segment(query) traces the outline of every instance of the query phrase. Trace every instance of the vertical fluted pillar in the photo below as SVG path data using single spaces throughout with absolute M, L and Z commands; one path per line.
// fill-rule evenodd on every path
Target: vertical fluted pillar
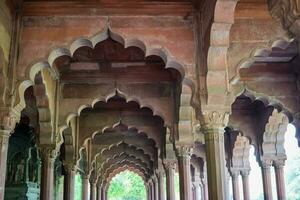
M 267 200 L 272 200 L 273 198 L 272 193 L 272 189 L 271 174 L 271 170 L 272 162 L 270 161 L 262 161 L 261 165 L 262 173 L 263 183 L 264 195 L 264 199 Z
M 233 197 L 234 200 L 240 200 L 239 184 L 239 171 L 234 171 L 236 172 L 231 172 L 232 181 Z
M 225 157 L 224 138 L 224 129 L 228 122 L 229 113 L 225 112 L 213 111 L 207 110 L 209 111 L 203 111 L 204 115 L 203 116 L 203 121 L 201 125 L 201 131 L 205 134 L 205 138 L 206 158 L 207 164 L 208 192 L 209 200 L 222 200 L 226 199 L 226 195 L 225 191 L 226 185 Z
M 166 199 L 165 195 L 166 196 L 165 192 L 164 181 L 164 173 L 161 169 L 161 171 L 159 171 L 157 175 L 158 175 L 158 179 L 159 191 L 159 200 L 164 200 Z
M 75 182 L 76 168 L 74 166 L 67 164 L 65 166 L 65 171 L 66 173 L 64 179 L 64 200 L 74 200 L 75 194 Z
M 98 184 L 97 191 L 97 200 L 102 200 L 102 188 L 101 184 Z
M 174 161 L 167 161 L 163 164 L 165 165 L 166 177 L 166 184 L 167 196 L 167 200 L 174 200 L 175 198 L 175 189 L 174 180 L 175 176 L 176 162 Z
M 193 199 L 198 200 L 202 200 L 201 193 L 201 185 L 199 181 L 195 181 L 193 184 L 195 189 L 195 193 L 194 197 L 196 197 Z
M 89 193 L 89 176 L 85 175 L 83 175 L 82 178 L 82 199 L 85 200 L 89 200 L 89 196 L 90 198 Z
M 178 162 L 179 177 L 180 193 L 180 199 L 183 200 L 191 200 L 192 196 L 191 191 L 191 179 L 190 164 L 191 148 L 189 147 L 181 146 L 177 148 Z
M 54 164 L 56 156 L 56 153 L 53 147 L 49 147 L 47 146 L 42 148 L 41 147 L 42 166 L 41 188 L 41 199 L 46 200 L 53 200 L 54 188 Z
M 285 160 L 277 160 L 274 162 L 275 172 L 276 179 L 277 195 L 277 199 L 280 200 L 286 200 L 285 182 L 284 177 L 284 168 Z
M 154 183 L 152 178 L 150 182 L 151 188 L 151 196 L 152 200 L 156 200 L 155 197 L 155 188 Z
M 96 180 L 91 180 L 90 183 L 90 200 L 97 200 L 97 185 L 95 181 Z
M 155 194 L 155 200 L 159 200 L 159 189 L 158 180 L 155 174 L 153 177 L 154 188 Z
M 249 182 L 249 175 L 250 171 L 248 170 L 244 171 L 241 172 L 243 185 L 243 194 L 244 200 L 250 200 Z
M 6 169 L 7 159 L 8 147 L 8 143 L 10 135 L 10 131 L 4 130 L 0 130 L 0 173 L 0 200 L 4 200 L 5 183 L 6 177 Z

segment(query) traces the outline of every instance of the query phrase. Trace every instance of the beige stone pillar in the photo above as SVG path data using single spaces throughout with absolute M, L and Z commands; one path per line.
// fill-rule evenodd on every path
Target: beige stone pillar
M 286 200 L 285 182 L 284 175 L 284 171 L 285 159 L 281 160 L 278 160 L 274 161 L 275 173 L 276 179 L 277 195 L 277 199 L 280 200 Z
M 90 198 L 89 193 L 89 176 L 85 175 L 83 175 L 82 178 L 82 199 L 84 200 L 88 200 L 90 199 L 89 196 Z
M 75 196 L 75 182 L 76 170 L 75 166 L 74 166 L 67 164 L 65 166 L 66 175 L 65 173 L 64 182 L 64 200 L 74 200 Z
M 54 188 L 54 164 L 56 156 L 56 153 L 53 147 L 52 146 L 50 147 L 46 146 L 41 148 L 42 167 L 41 186 L 41 199 L 46 200 L 53 200 Z
M 152 200 L 156 200 L 155 197 L 155 188 L 154 184 L 153 179 L 150 180 L 151 192 L 151 198 Z
M 155 194 L 155 200 L 159 200 L 159 187 L 158 180 L 155 174 L 153 177 L 154 188 Z
M 174 161 L 169 161 L 165 162 L 166 180 L 167 199 L 168 200 L 174 200 L 175 198 L 175 187 L 174 183 L 175 179 L 174 180 L 175 176 L 176 162 Z
M 159 200 L 165 200 L 166 198 L 165 188 L 164 185 L 165 185 L 164 182 L 164 173 L 161 169 L 161 171 L 159 171 L 157 175 L 158 175 L 158 179 L 159 191 Z
M 233 197 L 234 200 L 240 200 L 239 184 L 239 171 L 233 171 L 235 172 L 231 172 L 232 181 Z
M 226 195 L 225 191 L 226 185 L 225 156 L 224 141 L 224 126 L 223 122 L 225 117 L 221 114 L 215 114 L 218 116 L 211 116 L 210 120 L 210 124 L 202 127 L 202 131 L 205 136 L 206 157 L 207 165 L 207 172 L 208 186 L 207 184 L 208 192 L 208 196 L 210 200 L 222 200 L 226 199 Z
M 97 194 L 97 200 L 102 200 L 102 189 L 101 184 L 98 184 L 98 186 L 97 191 L 98 189 Z
M 202 200 L 201 189 L 201 185 L 200 181 L 196 181 L 192 183 L 194 184 L 193 185 L 195 189 L 195 196 L 194 194 L 195 198 L 193 199 L 198 200 Z
M 10 135 L 10 131 L 4 130 L 0 130 L 0 173 L 0 200 L 4 200 L 5 183 L 6 177 L 6 170 L 8 146 L 9 139 Z
M 191 185 L 191 181 L 190 162 L 190 158 L 192 149 L 189 147 L 183 146 L 181 146 L 177 148 L 178 164 L 179 177 L 180 193 L 180 199 L 183 200 L 191 200 L 192 196 Z
M 243 171 L 241 172 L 243 185 L 243 194 L 244 200 L 250 200 L 249 182 L 249 175 L 250 171 L 248 170 Z
M 263 183 L 264 195 L 264 199 L 267 200 L 272 200 L 273 198 L 272 193 L 272 189 L 271 174 L 271 170 L 272 162 L 270 161 L 262 161 L 261 165 L 262 173 Z
M 93 180 L 91 180 L 90 183 L 90 200 L 97 200 L 97 185 L 95 181 Z

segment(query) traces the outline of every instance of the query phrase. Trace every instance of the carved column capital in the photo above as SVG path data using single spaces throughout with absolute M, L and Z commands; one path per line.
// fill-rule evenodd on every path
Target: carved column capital
M 261 161 L 261 167 L 265 169 L 267 169 L 271 167 L 273 163 L 273 160 L 271 159 L 266 158 L 262 158 Z
M 192 153 L 193 149 L 191 146 L 177 146 L 176 149 L 177 156 L 182 157 L 190 157 Z
M 274 160 L 274 162 L 273 163 L 275 168 L 278 169 L 282 168 L 286 165 L 285 164 L 286 159 L 277 159 L 279 160 Z
M 231 169 L 230 172 L 230 173 L 233 178 L 237 178 L 240 174 L 240 171 L 235 169 Z
M 75 162 L 69 161 L 65 161 L 64 160 L 63 165 L 66 171 L 71 172 L 76 172 L 77 170 L 77 166 L 73 163 Z
M 43 145 L 39 147 L 40 152 L 42 157 L 48 158 L 52 158 L 55 159 L 57 155 L 57 152 L 54 146 L 55 145 Z
M 0 129 L 2 130 L 6 130 L 10 132 L 12 132 L 15 128 L 16 123 L 17 121 L 17 117 L 16 117 L 13 115 L 5 115 L 7 116 L 3 116 L 1 120 L 3 121 L 1 121 L 1 125 Z
M 165 168 L 166 169 L 170 169 L 171 168 L 175 170 L 176 170 L 177 165 L 177 161 L 175 160 L 163 160 L 163 164 Z
M 241 174 L 243 178 L 244 177 L 249 176 L 250 172 L 250 169 L 246 169 L 248 170 L 241 170 Z
M 202 116 L 201 125 L 201 129 L 214 128 L 225 127 L 228 123 L 229 118 L 229 114 L 228 112 L 210 111 L 204 111 Z

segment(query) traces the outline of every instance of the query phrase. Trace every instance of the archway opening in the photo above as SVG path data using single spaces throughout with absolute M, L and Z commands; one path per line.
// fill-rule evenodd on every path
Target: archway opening
M 300 150 L 298 146 L 298 142 L 296 138 L 295 139 L 296 130 L 294 126 L 295 125 L 289 124 L 285 135 L 285 140 L 284 147 L 286 152 L 287 158 L 285 165 L 285 179 L 286 191 L 287 199 L 300 199 L 300 188 L 299 184 L 300 180 Z
M 124 171 L 118 174 L 113 178 L 112 179 L 109 185 L 108 192 L 108 200 L 146 200 L 146 191 L 145 187 L 144 182 L 141 176 L 140 176 L 134 172 L 127 170 Z

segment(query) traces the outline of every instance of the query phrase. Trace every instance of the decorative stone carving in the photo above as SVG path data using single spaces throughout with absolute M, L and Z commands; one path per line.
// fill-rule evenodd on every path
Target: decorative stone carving
M 271 116 L 269 118 L 268 122 L 265 127 L 265 131 L 263 135 L 263 142 L 262 146 L 263 154 L 264 159 L 270 159 L 277 160 L 278 158 L 285 159 L 286 157 L 285 151 L 284 148 L 284 135 L 287 129 L 287 128 L 289 121 L 287 116 L 281 112 L 280 111 L 279 113 L 277 109 L 274 109 Z
M 232 152 L 231 165 L 231 169 L 234 170 L 244 171 L 245 170 L 250 170 L 249 154 L 250 152 L 250 143 L 248 138 L 244 136 L 242 136 L 239 132 L 239 135 L 237 135 Z
M 209 112 L 204 112 L 204 114 L 202 116 L 202 129 L 208 127 L 214 128 L 219 127 L 225 127 L 227 125 L 229 118 L 229 113 L 225 112 L 213 111 Z
M 182 157 L 190 157 L 192 153 L 193 150 L 192 147 L 188 146 L 180 146 L 176 148 L 176 150 L 177 156 Z
M 297 0 L 271 0 L 269 4 L 270 10 L 270 11 L 273 17 L 277 18 L 281 23 L 284 28 L 289 29 L 293 24 L 300 16 L 300 2 Z

